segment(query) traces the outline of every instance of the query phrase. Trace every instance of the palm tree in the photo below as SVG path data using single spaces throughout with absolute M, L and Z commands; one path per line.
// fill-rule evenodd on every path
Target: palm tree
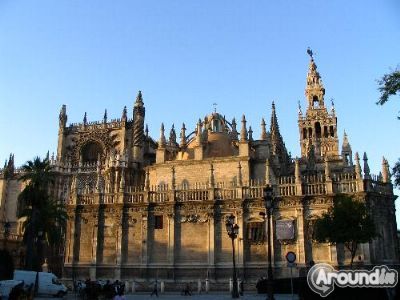
M 46 255 L 48 258 L 50 269 L 56 269 L 59 264 L 58 260 L 60 251 L 60 247 L 62 247 L 64 242 L 64 229 L 65 229 L 68 217 L 64 205 L 46 195 L 45 195 L 40 205 L 40 210 L 36 215 L 37 219 L 33 220 L 33 207 L 27 207 L 21 212 L 20 217 L 24 217 L 26 218 L 23 225 L 24 230 L 24 240 L 28 242 L 29 236 L 30 228 L 34 228 L 35 235 L 34 242 L 36 245 L 34 253 L 38 257 L 35 261 L 39 264 L 34 268 L 39 268 L 43 262 L 43 246 L 47 247 Z M 50 270 L 55 273 L 59 273 L 60 270 Z
M 24 241 L 26 245 L 26 260 L 25 269 L 40 271 L 43 261 L 43 243 L 47 244 L 51 250 L 61 243 L 67 218 L 64 206 L 56 200 L 50 198 L 49 192 L 54 180 L 55 175 L 52 170 L 48 157 L 42 160 L 36 156 L 32 161 L 28 161 L 26 164 L 22 166 L 23 174 L 19 179 L 27 184 L 19 196 L 19 217 L 26 217 L 23 225 L 24 229 Z

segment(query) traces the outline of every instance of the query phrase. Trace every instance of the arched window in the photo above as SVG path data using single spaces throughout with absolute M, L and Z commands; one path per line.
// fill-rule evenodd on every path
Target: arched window
M 313 96 L 313 107 L 315 108 L 319 108 L 319 101 L 318 96 L 314 95 L 316 96 Z
M 308 128 L 308 137 L 311 138 L 312 138 L 312 128 Z
M 81 151 L 81 155 L 83 163 L 90 163 L 97 162 L 99 155 L 103 154 L 102 153 L 102 147 L 99 143 L 94 141 L 90 141 L 83 146 Z
M 324 126 L 324 137 L 327 138 L 328 136 L 328 127 L 326 126 Z
M 316 122 L 315 125 L 315 130 L 316 136 L 317 138 L 321 138 L 321 126 L 319 122 Z
M 334 127 L 332 126 L 330 126 L 330 136 L 333 137 L 334 137 Z
M 303 128 L 303 139 L 306 139 L 307 137 L 307 129 L 305 128 Z

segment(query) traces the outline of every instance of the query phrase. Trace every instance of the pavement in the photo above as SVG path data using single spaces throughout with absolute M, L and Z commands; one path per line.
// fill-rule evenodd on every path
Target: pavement
M 162 294 L 158 294 L 160 299 L 181 299 L 204 300 L 225 300 L 232 299 L 230 294 L 226 293 L 218 293 L 198 294 L 194 294 L 191 296 L 183 296 L 179 294 L 173 293 L 166 293 Z M 149 293 L 137 293 L 125 295 L 126 300 L 133 300 L 156 299 L 156 296 L 151 297 Z M 240 297 L 240 299 L 247 300 L 265 300 L 267 295 L 263 294 L 249 293 Z M 298 296 L 296 294 L 292 299 L 292 295 L 288 294 L 277 294 L 279 295 L 274 295 L 276 300 L 299 300 Z M 69 294 L 62 299 L 67 300 L 79 300 L 79 297 L 77 297 L 73 294 Z M 51 299 L 49 298 L 34 298 L 37 300 Z

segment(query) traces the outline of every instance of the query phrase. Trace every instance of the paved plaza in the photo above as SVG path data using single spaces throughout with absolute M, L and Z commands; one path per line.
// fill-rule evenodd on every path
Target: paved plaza
M 194 294 L 191 296 L 183 296 L 179 294 L 173 293 L 166 293 L 164 294 L 159 294 L 158 298 L 163 299 L 181 299 L 204 300 L 225 300 L 232 299 L 230 294 L 226 293 L 220 293 L 198 294 Z M 134 294 L 130 294 L 126 295 L 126 300 L 131 300 L 156 299 L 156 296 L 151 297 L 149 293 L 136 293 Z M 240 297 L 240 299 L 249 300 L 265 300 L 267 295 L 263 294 L 250 293 Z M 292 296 L 287 294 L 282 294 L 278 295 L 274 295 L 276 300 L 297 300 L 299 299 L 297 295 Z M 71 293 L 62 299 L 69 300 L 78 300 L 78 297 Z M 41 299 L 51 299 L 49 298 L 34 298 L 38 300 Z

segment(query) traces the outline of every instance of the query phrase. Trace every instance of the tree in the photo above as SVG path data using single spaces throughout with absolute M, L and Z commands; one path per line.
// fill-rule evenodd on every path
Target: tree
M 350 251 L 351 257 L 350 267 L 352 267 L 354 258 L 359 244 L 368 242 L 372 239 L 377 236 L 375 226 L 371 217 L 368 213 L 365 203 L 360 201 L 355 200 L 350 196 L 349 196 L 343 194 L 335 196 L 333 207 L 316 220 L 314 230 L 314 238 L 319 242 L 328 242 L 336 244 L 341 243 Z
M 390 96 L 395 95 L 400 91 L 400 70 L 396 69 L 390 73 L 384 75 L 378 82 L 379 86 L 378 89 L 381 94 L 377 104 L 383 105 L 388 101 Z M 394 185 L 398 188 L 400 188 L 400 158 L 396 163 L 392 171 L 395 179 Z M 398 116 L 399 121 L 400 120 L 400 116 Z
M 380 93 L 380 97 L 377 103 L 378 104 L 382 105 L 386 103 L 389 99 L 390 96 L 395 95 L 400 91 L 400 70 L 397 69 L 388 74 L 384 74 L 382 78 L 378 81 L 379 86 L 378 89 Z M 400 115 L 398 118 L 400 119 Z
M 19 179 L 27 184 L 19 196 L 19 217 L 24 217 L 25 219 L 23 226 L 24 230 L 24 242 L 26 246 L 26 259 L 25 268 L 31 270 L 40 271 L 44 259 L 43 252 L 44 246 L 48 246 L 51 252 L 63 242 L 63 235 L 67 217 L 64 206 L 50 197 L 49 191 L 54 181 L 54 174 L 51 169 L 50 163 L 48 157 L 42 160 L 36 156 L 32 161 L 28 161 L 22 168 L 24 173 Z

